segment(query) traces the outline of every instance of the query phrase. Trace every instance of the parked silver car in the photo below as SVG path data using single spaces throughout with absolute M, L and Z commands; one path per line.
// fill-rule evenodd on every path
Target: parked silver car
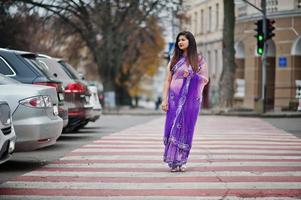
M 56 90 L 55 88 L 47 86 L 21 84 L 14 80 L 0 74 L 0 98 L 8 102 L 12 112 L 12 118 L 17 138 L 16 145 L 16 151 L 28 151 L 38 149 L 47 146 L 55 144 L 62 131 L 63 125 L 63 120 L 58 115 L 58 102 Z
M 0 164 L 6 162 L 11 156 L 15 148 L 15 143 L 16 137 L 12 123 L 11 112 L 10 108 L 7 102 L 3 101 L 0 101 Z
M 46 55 L 41 55 L 39 54 L 37 58 L 41 65 L 43 65 L 45 70 L 49 71 L 52 74 L 59 80 L 62 81 L 62 84 L 65 89 L 65 99 L 64 97 L 65 104 L 68 108 L 68 114 L 69 120 L 68 124 L 66 128 L 64 128 L 64 132 L 68 132 L 77 131 L 89 122 L 92 117 L 92 113 L 93 109 L 92 105 L 89 104 L 89 100 L 91 95 L 88 90 L 87 85 L 79 80 L 75 79 L 63 68 L 62 68 L 61 64 L 57 62 L 57 60 Z
M 102 112 L 102 107 L 99 101 L 97 87 L 94 85 L 89 84 L 88 81 L 84 80 L 83 76 L 81 76 L 79 72 L 74 69 L 71 65 L 64 60 L 62 59 L 56 59 L 56 61 L 60 64 L 63 69 L 68 75 L 68 76 L 74 80 L 79 81 L 83 84 L 86 85 L 90 93 L 89 105 L 88 106 L 92 107 L 92 111 L 90 114 L 89 121 L 95 122 L 100 116 Z M 88 122 L 87 120 L 87 122 L 81 125 L 81 127 L 84 127 Z

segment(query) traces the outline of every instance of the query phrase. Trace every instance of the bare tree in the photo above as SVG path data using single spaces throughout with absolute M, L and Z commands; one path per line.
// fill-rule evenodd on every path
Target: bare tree
M 234 54 L 235 54 L 234 45 L 234 31 L 235 25 L 234 4 L 234 0 L 224 0 L 224 18 L 223 41 L 223 69 L 220 80 L 219 85 L 219 106 L 222 108 L 231 108 L 233 103 L 234 87 L 235 72 L 236 68 Z
M 98 71 L 103 82 L 105 91 L 115 91 L 118 74 L 120 73 L 122 64 L 125 54 L 125 52 L 130 51 L 128 42 L 130 37 L 139 27 L 143 27 L 149 17 L 154 15 L 159 12 L 175 0 L 168 0 L 164 1 L 156 0 L 92 0 L 88 1 L 80 0 L 13 0 L 19 2 L 23 2 L 34 7 L 43 8 L 46 10 L 48 15 L 55 15 L 59 16 L 61 20 L 69 26 L 71 31 L 80 35 L 92 54 L 95 61 L 98 67 Z
M 123 94 L 124 97 L 137 96 L 138 94 L 132 91 L 137 91 L 140 82 L 145 75 L 153 76 L 157 70 L 160 62 L 161 56 L 160 54 L 164 48 L 164 39 L 162 36 L 162 31 L 158 24 L 157 19 L 153 17 L 148 20 L 145 27 L 140 28 L 134 33 L 130 36 L 128 41 L 129 47 L 132 50 L 125 52 L 125 57 L 122 64 L 122 70 L 119 74 L 117 82 L 119 83 L 117 89 L 119 90 L 118 94 Z M 131 100 L 130 98 L 126 99 L 127 98 L 123 99 L 127 101 Z

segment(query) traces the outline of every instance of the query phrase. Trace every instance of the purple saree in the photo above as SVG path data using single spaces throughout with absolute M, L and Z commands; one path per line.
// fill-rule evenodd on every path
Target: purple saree
M 168 163 L 169 167 L 174 168 L 186 164 L 191 147 L 195 125 L 202 101 L 202 92 L 204 87 L 208 81 L 207 74 L 207 70 L 205 66 L 205 61 L 201 56 L 199 59 L 199 72 L 193 72 L 191 66 L 187 64 L 185 57 L 182 57 L 172 69 L 172 78 L 169 89 L 168 104 L 168 109 L 166 116 L 164 135 L 163 142 L 164 140 L 165 149 L 163 158 L 164 162 Z M 189 77 L 184 77 L 184 71 L 189 71 Z

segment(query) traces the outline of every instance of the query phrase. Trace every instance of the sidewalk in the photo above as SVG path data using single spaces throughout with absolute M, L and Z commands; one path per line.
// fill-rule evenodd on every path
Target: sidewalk
M 202 110 L 201 114 L 213 115 L 232 116 L 251 117 L 291 117 L 301 117 L 301 112 L 283 111 L 270 111 L 263 113 L 259 113 L 255 111 L 246 111 L 242 110 L 240 111 L 234 110 L 226 111 L 208 110 Z

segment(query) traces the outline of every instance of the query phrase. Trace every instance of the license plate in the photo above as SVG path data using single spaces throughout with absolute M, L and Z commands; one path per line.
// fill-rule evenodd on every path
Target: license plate
M 53 106 L 53 111 L 54 115 L 58 115 L 59 111 L 58 113 L 58 106 L 54 105 L 56 106 Z
M 64 94 L 63 93 L 59 93 L 58 95 L 59 99 L 59 101 L 63 101 L 64 99 Z

